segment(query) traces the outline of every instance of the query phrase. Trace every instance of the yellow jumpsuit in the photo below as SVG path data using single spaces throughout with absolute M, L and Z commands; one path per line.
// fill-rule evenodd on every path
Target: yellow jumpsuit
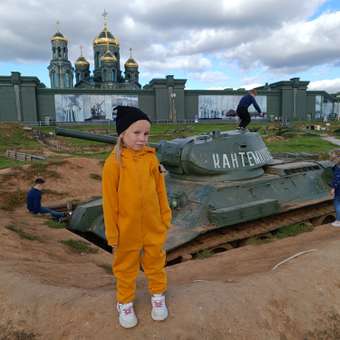
M 116 159 L 114 152 L 106 159 L 103 170 L 102 182 L 103 196 L 103 206 L 106 238 L 110 246 L 116 247 L 113 259 L 113 273 L 116 279 L 117 301 L 121 303 L 127 303 L 132 301 L 135 295 L 136 281 L 141 262 L 148 280 L 149 289 L 152 294 L 163 293 L 167 287 L 167 279 L 165 271 L 165 252 L 163 248 L 171 221 L 171 211 L 168 202 L 164 178 L 154 148 L 145 147 L 138 152 L 128 148 L 122 148 L 120 164 Z

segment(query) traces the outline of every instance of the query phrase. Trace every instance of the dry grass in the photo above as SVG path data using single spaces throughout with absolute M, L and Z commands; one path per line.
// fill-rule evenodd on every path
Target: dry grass
M 58 241 L 61 243 L 65 245 L 72 251 L 76 253 L 89 253 L 87 254 L 93 253 L 97 253 L 98 251 L 98 249 L 93 247 L 88 243 L 84 241 L 71 239 L 67 239 L 69 240 L 64 240 Z
M 21 239 L 24 239 L 32 241 L 37 241 L 42 242 L 42 239 L 39 237 L 35 235 L 29 233 L 25 231 L 19 227 L 13 224 L 9 224 L 11 225 L 6 225 L 5 228 L 11 231 L 16 233 Z
M 101 181 L 102 179 L 101 175 L 95 174 L 96 173 L 91 173 L 89 176 L 90 178 L 96 180 Z
M 13 211 L 18 207 L 23 205 L 26 201 L 26 192 L 18 189 L 16 191 L 12 192 L 1 192 L 0 205 L 0 209 L 8 211 Z
M 112 266 L 107 264 L 97 264 L 97 266 L 103 269 L 106 273 L 111 274 L 112 274 Z

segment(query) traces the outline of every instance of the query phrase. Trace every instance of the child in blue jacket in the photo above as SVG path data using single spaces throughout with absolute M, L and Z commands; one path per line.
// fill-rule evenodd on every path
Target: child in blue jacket
M 336 214 L 336 219 L 332 224 L 332 226 L 336 227 L 340 227 L 340 149 L 335 150 L 330 153 L 330 158 L 335 164 L 333 168 L 333 176 L 331 184 L 332 189 L 331 190 L 331 194 L 333 195 L 334 199 L 334 203 Z

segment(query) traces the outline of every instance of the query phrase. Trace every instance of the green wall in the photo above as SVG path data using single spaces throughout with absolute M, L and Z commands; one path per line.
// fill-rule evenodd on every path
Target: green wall
M 17 72 L 12 72 L 11 76 L 0 76 L 0 121 L 23 121 L 28 122 L 45 121 L 46 117 L 55 120 L 55 107 L 54 98 L 55 94 L 138 95 L 139 107 L 150 115 L 151 119 L 158 121 L 168 121 L 172 119 L 171 112 L 175 109 L 177 121 L 194 120 L 198 113 L 198 101 L 200 95 L 218 96 L 225 95 L 242 95 L 247 92 L 243 89 L 235 90 L 231 89 L 219 90 L 185 90 L 186 79 L 175 79 L 172 75 L 159 79 L 154 79 L 141 90 L 85 89 L 81 88 L 63 89 L 48 89 L 35 77 L 23 77 Z M 338 102 L 340 99 L 323 91 L 307 91 L 308 81 L 302 81 L 298 78 L 293 78 L 288 81 L 282 81 L 257 88 L 258 95 L 267 95 L 267 114 L 291 121 L 305 119 L 309 116 L 315 117 L 315 97 L 319 95 L 329 102 Z M 175 107 L 171 106 L 174 102 Z

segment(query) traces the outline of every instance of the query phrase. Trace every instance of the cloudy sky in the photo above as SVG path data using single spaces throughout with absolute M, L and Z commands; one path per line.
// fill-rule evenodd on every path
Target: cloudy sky
M 125 1 L 111 0 L 83 1 L 57 0 L 0 0 L 0 75 L 8 75 L 12 71 L 18 71 L 25 75 L 38 76 L 46 85 L 50 86 L 47 68 L 51 57 L 50 38 L 56 31 L 56 21 L 60 21 L 60 30 L 69 40 L 69 58 L 73 64 L 81 52 L 79 46 L 83 46 L 85 56 L 92 64 L 93 58 L 92 41 L 103 28 L 103 14 L 104 8 L 108 13 L 108 23 L 111 33 L 119 38 L 122 65 L 129 56 L 129 47 L 133 49 L 133 56 L 140 65 L 140 80 L 143 85 L 147 83 L 153 78 L 172 74 L 177 78 L 186 78 L 188 89 L 214 89 L 251 87 L 296 77 L 311 81 L 309 89 L 321 89 L 330 92 L 340 91 L 340 0 L 160 0 L 135 0 Z

